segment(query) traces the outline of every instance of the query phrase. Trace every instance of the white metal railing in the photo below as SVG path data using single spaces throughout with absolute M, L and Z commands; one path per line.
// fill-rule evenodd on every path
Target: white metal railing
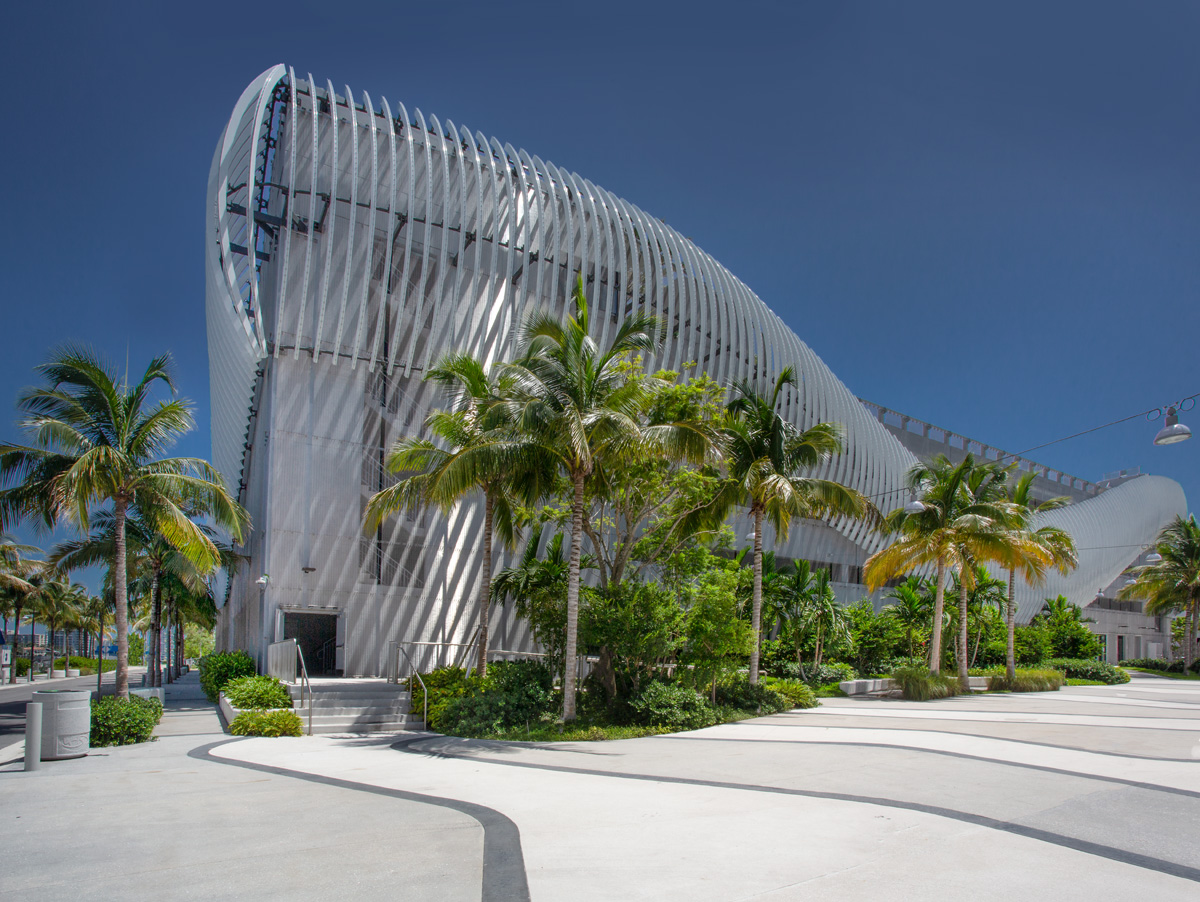
M 401 674 L 400 661 L 401 653 L 414 673 L 422 673 L 445 667 L 463 667 L 470 674 L 474 665 L 474 657 L 469 654 L 477 646 L 477 638 L 465 643 L 412 641 L 400 642 L 390 641 L 386 670 L 388 682 L 396 683 L 408 678 L 408 674 Z M 544 659 L 546 654 L 539 652 L 504 649 L 489 649 L 486 656 L 489 661 L 527 658 Z M 598 656 L 579 655 L 576 659 L 577 669 L 577 679 L 580 683 L 589 675 L 593 665 L 599 661 Z
M 302 651 L 296 640 L 293 638 L 274 643 L 268 646 L 267 662 L 267 674 L 289 684 L 295 684 L 299 677 L 301 688 L 301 696 L 302 704 L 307 692 L 307 734 L 312 736 L 312 721 L 313 699 L 312 690 Z

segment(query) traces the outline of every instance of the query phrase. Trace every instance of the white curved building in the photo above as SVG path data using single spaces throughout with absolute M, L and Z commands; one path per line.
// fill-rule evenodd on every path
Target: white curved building
M 474 629 L 480 511 L 467 504 L 447 518 L 433 513 L 397 521 L 368 537 L 360 529 L 363 504 L 390 478 L 381 465 L 390 442 L 418 430 L 433 399 L 420 381 L 428 366 L 448 349 L 465 349 L 491 359 L 510 351 L 517 323 L 540 306 L 560 311 L 580 273 L 604 339 L 635 309 L 667 321 L 669 339 L 654 366 L 678 367 L 692 360 L 716 379 L 771 378 L 785 365 L 795 366 L 801 383 L 785 397 L 785 413 L 803 428 L 823 420 L 844 424 L 848 447 L 827 472 L 889 508 L 905 501 L 903 476 L 916 459 L 879 408 L 863 405 L 756 295 L 718 262 L 661 221 L 573 173 L 457 124 L 276 66 L 256 79 L 239 99 L 214 155 L 209 181 L 206 244 L 207 316 L 211 371 L 213 459 L 254 516 L 249 565 L 230 585 L 220 627 L 221 645 L 261 650 L 273 639 L 299 634 L 317 663 L 352 675 L 381 673 L 389 641 L 462 642 Z M 1058 515 L 1083 547 L 1097 548 L 1062 591 L 1083 603 L 1113 581 L 1166 521 L 1186 508 L 1180 487 L 1169 480 L 1140 479 L 1108 492 L 1080 489 L 1085 499 Z M 779 553 L 833 565 L 843 599 L 861 597 L 860 565 L 882 540 L 859 522 L 799 524 Z M 494 646 L 507 647 L 522 641 L 515 625 L 501 622 Z M 1045 589 L 1021 601 L 1025 618 L 1035 612 Z

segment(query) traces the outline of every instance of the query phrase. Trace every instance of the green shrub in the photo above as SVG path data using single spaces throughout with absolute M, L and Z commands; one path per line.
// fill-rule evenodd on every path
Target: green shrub
M 79 669 L 82 675 L 94 675 L 96 671 L 96 659 L 94 658 L 71 655 L 67 666 L 71 669 Z M 107 673 L 116 670 L 116 661 L 111 659 L 103 660 L 103 672 Z M 60 670 L 64 669 L 64 659 L 61 655 L 53 663 L 53 667 Z
M 270 710 L 254 709 L 241 712 L 230 725 L 231 734 L 242 736 L 256 736 L 271 737 L 303 735 L 303 724 L 299 716 L 291 710 L 275 709 Z
M 760 684 L 772 691 L 784 699 L 789 709 L 806 708 L 813 708 L 819 704 L 813 688 L 801 680 L 775 678 L 763 675 L 760 679 Z
M 1052 659 L 1044 663 L 1046 666 L 1062 672 L 1068 677 L 1082 679 L 1095 680 L 1110 685 L 1119 684 L 1129 682 L 1130 678 L 1129 674 L 1117 667 L 1109 663 L 1092 659 Z
M 29 658 L 19 657 L 14 659 L 14 665 L 16 669 L 16 675 L 19 677 L 27 677 L 30 669 L 30 662 Z
M 718 684 L 716 692 L 717 704 L 722 707 L 735 709 L 741 711 L 751 711 L 761 715 L 778 713 L 788 709 L 788 704 L 786 699 L 766 686 L 761 681 L 756 685 L 750 684 L 747 676 L 737 674 Z
M 1005 672 L 988 674 L 988 690 L 993 691 L 1024 692 L 1057 691 L 1066 681 L 1062 672 L 1052 669 L 1016 669 L 1014 679 L 1010 680 Z
M 441 731 L 442 727 L 441 719 L 449 704 L 455 699 L 474 694 L 482 686 L 482 680 L 477 676 L 468 676 L 464 668 L 452 667 L 445 667 L 420 675 L 428 692 L 428 718 L 427 729 Z M 415 676 L 409 679 L 411 697 L 410 710 L 415 714 L 424 714 L 426 693 L 422 689 L 421 683 Z
M 292 708 L 292 699 L 286 686 L 276 678 L 269 676 L 247 676 L 234 679 L 227 683 L 223 689 L 226 699 L 233 707 L 241 709 L 275 709 Z
M 1138 659 L 1123 659 L 1119 662 L 1119 666 L 1140 668 L 1168 672 L 1183 672 L 1183 661 L 1169 661 L 1159 658 L 1140 658 Z
M 799 675 L 800 679 L 814 687 L 821 685 L 856 679 L 858 675 L 855 669 L 849 664 L 840 662 L 823 664 L 818 667 L 811 664 L 806 664 Z
M 1184 668 L 1182 660 L 1170 661 L 1163 659 L 1142 658 L 1122 660 L 1120 666 L 1160 671 L 1166 673 L 1184 673 Z M 1190 668 L 1191 672 L 1200 674 L 1200 659 L 1197 659 Z
M 254 661 L 245 651 L 239 650 L 232 652 L 218 652 L 207 655 L 200 659 L 199 665 L 200 675 L 199 679 L 201 687 L 210 701 L 217 702 L 219 694 L 230 681 L 240 677 L 256 675 L 257 669 Z
M 940 673 L 932 673 L 926 668 L 913 666 L 897 668 L 891 677 L 899 683 L 904 699 L 922 701 L 950 697 L 959 693 L 958 682 L 956 678 Z
M 557 696 L 553 690 L 553 678 L 548 666 L 538 661 L 496 662 L 490 665 L 486 677 L 465 694 L 449 698 L 439 709 L 437 717 L 438 730 L 456 735 L 485 736 L 536 723 L 555 708 Z
M 135 696 L 125 699 L 113 696 L 107 696 L 93 702 L 91 708 L 90 745 L 94 747 L 118 746 L 149 741 L 162 715 L 162 705 L 157 698 L 143 698 Z
M 631 706 L 641 724 L 649 726 L 658 726 L 679 730 L 695 730 L 718 722 L 717 713 L 705 698 L 694 690 L 678 684 L 670 684 L 656 681 L 646 685 L 638 696 L 631 700 Z

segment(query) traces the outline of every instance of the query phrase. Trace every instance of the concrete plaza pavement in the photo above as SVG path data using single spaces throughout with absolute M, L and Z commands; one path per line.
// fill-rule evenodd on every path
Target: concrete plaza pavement
M 1034 897 L 1088 900 L 1136 892 L 1163 902 L 1197 898 L 1200 884 L 1200 683 L 1139 678 L 1122 687 L 1069 687 L 1057 693 L 978 696 L 929 702 L 829 699 L 821 707 L 688 733 L 609 743 L 513 744 L 419 735 L 228 740 L 206 701 L 171 699 L 157 743 L 104 751 L 27 775 L 0 768 L 0 846 L 8 852 L 0 878 L 0 899 L 72 899 L 82 885 L 126 898 L 321 898 L 351 892 L 356 898 L 598 900 L 1020 899 Z

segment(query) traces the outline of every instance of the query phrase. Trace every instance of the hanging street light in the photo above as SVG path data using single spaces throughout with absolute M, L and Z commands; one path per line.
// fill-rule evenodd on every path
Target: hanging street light
M 1173 405 L 1167 407 L 1164 426 L 1156 435 L 1153 441 L 1155 445 L 1166 445 L 1178 443 L 1191 438 L 1191 429 L 1178 421 L 1178 408 Z

